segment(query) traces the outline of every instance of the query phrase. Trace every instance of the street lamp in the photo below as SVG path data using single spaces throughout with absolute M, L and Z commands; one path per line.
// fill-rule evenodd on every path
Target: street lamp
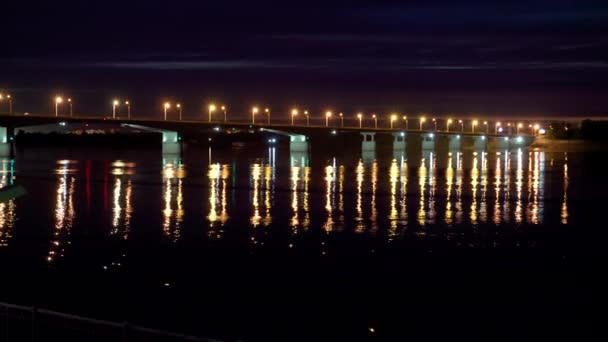
M 128 101 L 125 101 L 125 105 L 127 106 L 128 119 L 130 119 L 131 114 L 130 105 L 130 101 L 126 100 Z
M 182 118 L 182 107 L 180 103 L 177 103 L 176 106 L 179 112 L 179 119 L 181 122 Z
M 372 117 L 374 121 L 374 126 L 377 130 L 377 118 L 376 114 L 373 114 Z
M 326 127 L 330 126 L 329 125 L 329 118 L 330 118 L 332 114 L 331 111 L 327 111 L 326 114 Z
M 55 99 L 55 116 L 58 116 L 58 109 L 59 103 L 60 105 L 63 101 L 62 97 L 58 96 Z
M 339 113 L 339 115 L 341 122 L 341 127 L 344 127 L 343 114 L 344 113 Z
M 446 124 L 446 131 L 449 132 L 449 128 L 451 123 L 452 123 L 452 119 L 447 119 Z
M 255 124 L 255 114 L 258 113 L 258 109 L 257 107 L 253 107 L 252 110 L 252 124 Z
M 421 117 L 420 120 L 420 129 L 418 130 L 422 131 L 423 127 L 423 123 L 427 120 L 426 119 L 425 117 Z
M 357 117 L 359 121 L 359 128 L 362 128 L 362 115 L 363 114 L 359 113 L 358 112 Z
M 488 122 L 486 121 L 483 122 L 486 128 L 486 134 L 490 133 L 489 132 Z
M 538 131 L 540 127 L 539 124 L 535 124 L 533 128 L 534 128 L 533 135 L 534 136 L 536 136 Z
M 409 129 L 408 120 L 407 116 L 403 116 L 403 120 L 405 121 L 406 130 L 407 130 Z
M 212 112 L 216 110 L 216 106 L 214 104 L 210 104 L 208 108 L 208 122 L 210 123 L 212 120 Z M 223 105 L 222 108 L 224 108 Z M 224 121 L 226 121 L 225 118 Z
M 517 131 L 517 135 L 519 135 L 520 130 L 523 126 L 523 125 L 522 123 L 518 123 L 516 133 Z
M 267 123 L 270 124 L 270 117 L 271 113 L 269 108 L 265 108 L 265 112 L 267 116 Z M 257 110 L 256 111 L 257 113 Z
M 294 119 L 296 115 L 297 117 L 298 111 L 297 109 L 293 109 L 291 112 L 291 124 L 293 127 L 294 123 Z
M 70 116 L 73 116 L 73 109 L 72 100 L 73 99 L 69 98 L 67 100 L 69 104 L 70 112 Z
M 118 100 L 114 100 L 113 103 L 113 118 L 117 117 L 116 116 L 116 107 L 119 105 L 119 101 Z
M 495 134 L 499 133 L 498 132 L 499 127 L 501 126 L 501 122 L 496 122 L 495 127 Z
M 7 93 L 6 98 L 8 102 L 9 114 L 12 113 L 12 99 L 10 94 L 8 94 Z M 1 95 L 0 93 L 0 101 L 2 101 L 3 97 L 2 93 Z
M 167 118 L 167 111 L 171 106 L 169 102 L 165 102 L 167 103 L 164 103 L 164 119 L 166 122 Z
M 434 122 L 435 130 L 436 132 L 437 130 L 437 123 L 436 118 L 432 118 L 433 124 Z
M 221 109 L 224 115 L 224 122 L 227 122 L 227 113 L 226 106 L 221 106 Z
M 464 124 L 462 120 L 458 120 L 458 121 L 461 126 L 461 132 L 464 132 Z
M 393 125 L 394 121 L 398 120 L 397 119 L 397 115 L 393 115 L 395 114 L 391 115 L 390 120 L 390 128 L 393 129 Z
M 470 132 L 474 133 L 475 126 L 479 123 L 478 122 L 477 120 L 473 120 L 472 123 L 472 131 Z
M 309 125 L 309 114 L 307 110 L 306 111 L 305 109 L 304 114 L 306 117 L 306 121 L 308 127 Z

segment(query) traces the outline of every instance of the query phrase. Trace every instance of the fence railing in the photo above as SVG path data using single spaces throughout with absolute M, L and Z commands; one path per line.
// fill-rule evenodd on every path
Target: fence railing
M 74 315 L 40 308 L 24 306 L 0 302 L 0 341 L 29 341 L 33 342 L 40 341 L 89 341 L 93 342 L 120 341 L 140 341 L 177 342 L 188 341 L 211 342 L 220 342 L 216 340 L 133 325 L 127 322 L 115 322 Z

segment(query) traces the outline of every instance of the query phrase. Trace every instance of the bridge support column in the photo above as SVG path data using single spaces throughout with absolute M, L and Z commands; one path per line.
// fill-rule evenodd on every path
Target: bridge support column
M 309 142 L 307 141 L 307 137 L 304 135 L 290 135 L 290 151 L 293 152 L 307 153 L 309 150 Z
M 11 155 L 11 143 L 9 138 L 8 131 L 6 127 L 0 127 L 0 157 L 10 157 Z
M 491 148 L 497 151 L 501 151 L 508 150 L 510 146 L 509 138 L 507 137 L 494 137 L 489 140 L 488 143 L 489 148 Z
M 476 136 L 472 139 L 474 139 L 474 143 L 473 146 L 474 150 L 486 150 L 487 148 L 487 137 L 485 136 Z
M 448 144 L 448 150 L 453 152 L 454 151 L 460 151 L 462 147 L 462 139 L 460 135 L 456 135 L 449 135 L 448 138 L 449 143 Z
M 393 137 L 393 157 L 396 159 L 400 159 L 400 158 L 405 156 L 406 148 L 407 137 L 405 132 L 400 132 L 398 133 L 392 133 Z
M 435 141 L 436 137 L 434 133 L 426 133 L 422 135 L 422 149 L 425 150 L 434 150 L 435 148 Z
M 177 155 L 181 154 L 181 144 L 179 136 L 177 132 L 167 131 L 162 131 L 162 155 Z
M 362 132 L 361 134 L 363 138 L 362 143 L 362 151 L 375 151 L 376 149 L 375 133 L 371 132 Z

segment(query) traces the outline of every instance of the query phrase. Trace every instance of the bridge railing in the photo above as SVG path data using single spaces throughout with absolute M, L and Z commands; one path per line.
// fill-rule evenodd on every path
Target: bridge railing
M 122 323 L 96 319 L 49 310 L 0 302 L 0 341 L 75 341 L 107 342 L 114 341 L 138 341 L 181 342 L 192 341 L 211 342 L 216 340 L 148 328 L 136 325 L 132 325 L 127 322 Z

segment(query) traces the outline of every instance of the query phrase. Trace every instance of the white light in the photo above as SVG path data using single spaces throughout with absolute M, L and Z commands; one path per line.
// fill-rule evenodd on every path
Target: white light
M 498 132 L 502 133 L 503 132 L 503 128 L 501 127 L 499 127 Z
M 334 136 L 335 135 L 337 134 L 336 130 L 332 130 L 331 132 Z
M 402 137 L 406 135 L 404 134 L 406 133 L 402 132 L 400 134 Z
M 435 137 L 434 136 L 433 132 L 432 134 L 431 132 L 428 136 L 431 138 Z
M 482 140 L 486 140 L 484 139 L 487 137 L 483 136 L 481 138 Z
M 504 140 L 507 141 L 509 140 L 508 137 L 504 137 Z
M 539 128 L 538 133 L 542 135 L 546 134 L 546 130 L 544 129 L 540 129 Z
M 214 131 L 220 131 L 220 127 L 214 127 Z
M 523 137 L 519 136 L 521 137 L 517 137 L 516 141 L 519 143 L 522 143 L 523 141 Z
M 64 126 L 66 126 L 66 122 L 60 122 L 59 125 Z
M 455 136 L 458 138 L 456 139 L 460 139 L 460 135 Z

